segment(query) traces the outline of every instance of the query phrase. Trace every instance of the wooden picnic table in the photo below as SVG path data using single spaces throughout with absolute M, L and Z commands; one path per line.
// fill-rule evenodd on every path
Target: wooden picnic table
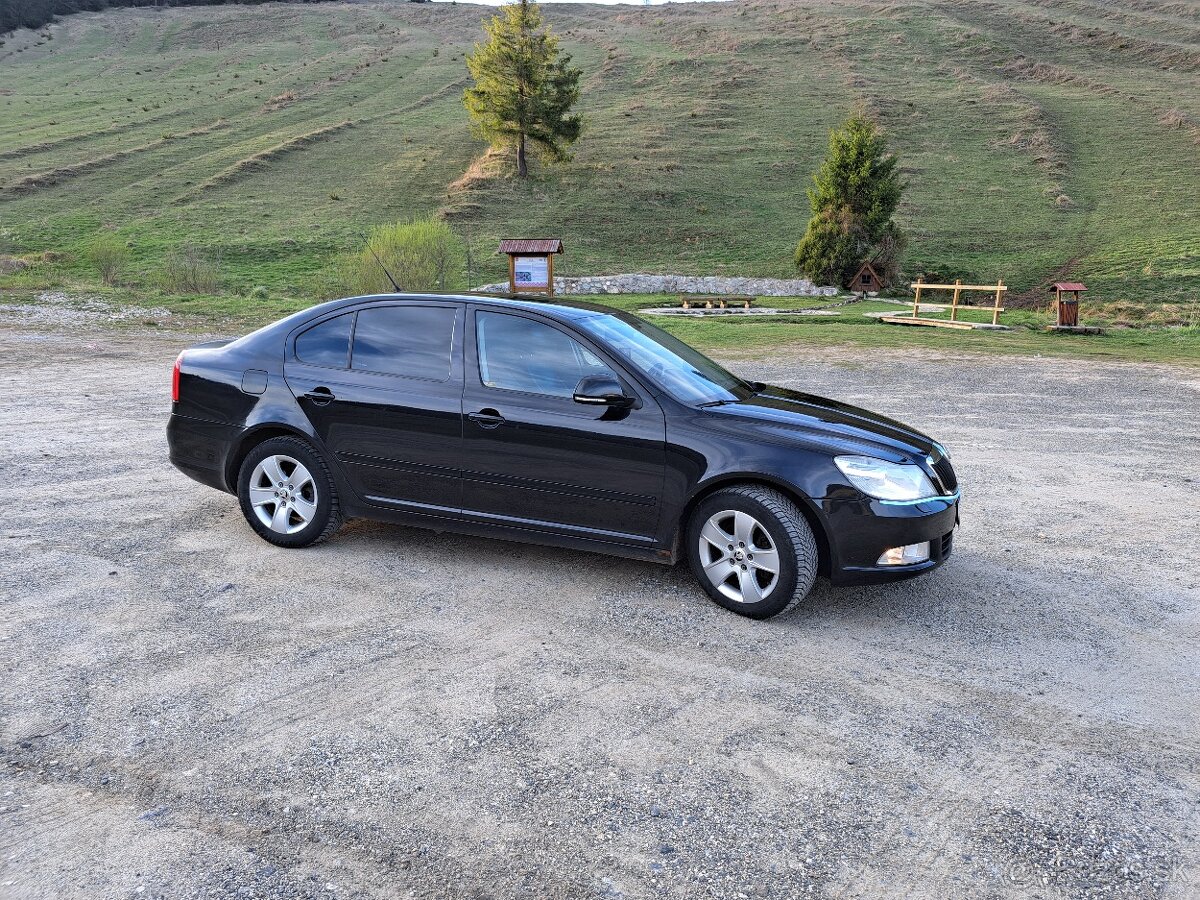
M 753 295 L 730 295 L 718 296 L 680 295 L 681 304 L 684 309 L 699 308 L 728 308 L 732 305 L 750 309 L 755 299 Z

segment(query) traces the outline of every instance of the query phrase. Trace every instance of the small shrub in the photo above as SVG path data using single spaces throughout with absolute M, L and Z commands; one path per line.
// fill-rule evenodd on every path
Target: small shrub
M 219 259 L 213 260 L 200 248 L 194 245 L 185 245 L 174 250 L 167 256 L 160 274 L 162 286 L 167 292 L 179 294 L 215 294 L 220 288 Z
M 248 293 L 247 298 L 251 300 L 265 300 L 269 298 L 269 293 L 267 288 L 261 285 L 255 287 Z
M 298 100 L 298 95 L 293 91 L 289 90 L 284 92 L 269 99 L 262 107 L 263 111 L 275 111 L 293 103 Z
M 1160 125 L 1174 129 L 1179 128 L 1187 122 L 1187 118 L 1179 108 L 1173 107 L 1161 116 L 1158 121 Z
M 87 258 L 107 286 L 115 284 L 128 263 L 129 253 L 126 243 L 112 233 L 102 233 L 93 238 L 87 249 Z
M 338 280 L 344 289 L 361 294 L 390 292 L 392 287 L 380 264 L 386 267 L 403 290 L 441 290 L 454 289 L 462 283 L 465 266 L 465 250 L 462 242 L 447 223 L 433 218 L 411 222 L 378 226 L 372 232 L 364 249 L 341 260 L 338 266 Z

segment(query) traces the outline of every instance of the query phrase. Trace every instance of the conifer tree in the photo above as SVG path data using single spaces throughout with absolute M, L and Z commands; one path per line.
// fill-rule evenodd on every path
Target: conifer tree
M 578 139 L 582 128 L 582 118 L 569 112 L 580 96 L 579 81 L 582 71 L 571 66 L 571 56 L 561 53 L 558 40 L 543 23 L 537 3 L 521 0 L 504 7 L 485 27 L 487 41 L 476 44 L 474 52 L 467 57 L 467 66 L 476 83 L 465 91 L 463 100 L 479 133 L 496 145 L 515 145 L 518 174 L 524 178 L 528 172 L 526 153 L 529 142 L 556 160 L 568 159 L 568 147 Z
M 871 261 L 876 271 L 885 282 L 895 277 L 900 255 L 906 243 L 903 231 L 891 220 L 905 188 L 896 169 L 897 161 L 887 150 L 886 141 L 878 127 L 861 113 L 855 113 L 838 129 L 831 132 L 827 157 L 813 177 L 813 186 L 808 192 L 812 213 L 807 229 L 796 250 L 795 264 L 804 275 L 821 284 L 843 284 L 865 259 Z

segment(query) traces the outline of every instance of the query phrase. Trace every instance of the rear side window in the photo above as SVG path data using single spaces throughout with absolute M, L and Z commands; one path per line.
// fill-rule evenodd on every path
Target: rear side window
M 303 362 L 315 365 L 343 368 L 347 368 L 349 364 L 350 337 L 355 314 L 349 313 L 325 321 L 301 333 L 295 340 L 296 357 Z
M 352 369 L 362 370 L 444 382 L 450 376 L 453 335 L 457 309 L 449 307 L 390 306 L 364 309 L 359 312 L 353 338 Z

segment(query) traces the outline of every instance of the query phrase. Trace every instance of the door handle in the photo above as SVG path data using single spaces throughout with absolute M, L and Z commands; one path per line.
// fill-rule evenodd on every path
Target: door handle
M 503 424 L 505 420 L 496 409 L 489 408 L 485 408 L 480 411 L 468 414 L 467 418 L 481 427 L 489 429 L 495 428 Z
M 335 395 L 326 387 L 318 387 L 302 395 L 303 398 L 309 400 L 319 406 L 323 406 L 336 399 Z

